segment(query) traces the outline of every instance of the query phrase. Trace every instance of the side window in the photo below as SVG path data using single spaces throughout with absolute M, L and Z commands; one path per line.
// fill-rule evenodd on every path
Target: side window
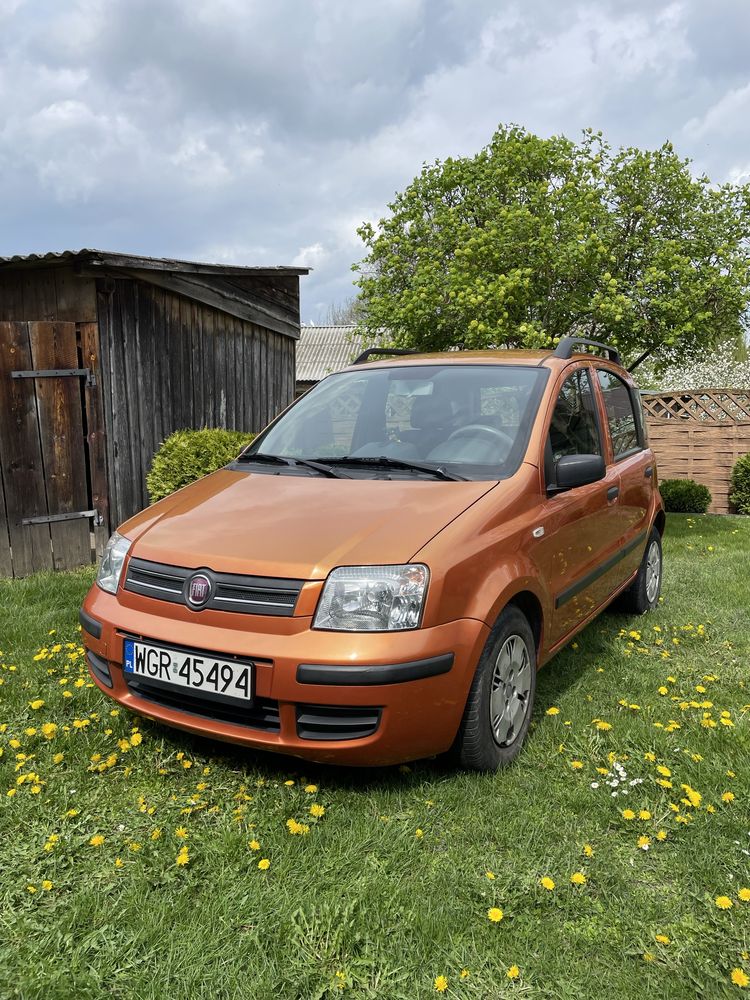
M 589 371 L 585 369 L 580 369 L 568 377 L 563 384 L 552 416 L 547 447 L 548 458 L 550 465 L 565 455 L 583 454 L 602 455 L 601 442 L 596 413 L 596 406 Z
M 597 373 L 603 396 L 614 456 L 616 459 L 641 447 L 638 418 L 634 409 L 633 402 L 629 389 L 622 379 L 613 373 L 599 369 Z

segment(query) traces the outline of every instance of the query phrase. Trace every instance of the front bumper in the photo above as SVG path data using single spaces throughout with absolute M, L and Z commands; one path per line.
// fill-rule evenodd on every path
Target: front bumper
M 119 703 L 142 716 L 194 733 L 246 746 L 289 754 L 314 761 L 367 766 L 392 764 L 441 753 L 450 747 L 458 730 L 474 671 L 490 629 L 473 618 L 403 633 L 337 633 L 311 630 L 311 617 L 275 618 L 178 610 L 171 615 L 162 602 L 142 598 L 135 607 L 128 597 L 125 603 L 94 585 L 85 600 L 80 615 L 90 674 L 102 691 Z M 126 681 L 122 668 L 124 636 L 132 636 L 181 647 L 250 658 L 255 664 L 255 704 L 244 714 L 193 702 L 181 689 L 156 689 Z

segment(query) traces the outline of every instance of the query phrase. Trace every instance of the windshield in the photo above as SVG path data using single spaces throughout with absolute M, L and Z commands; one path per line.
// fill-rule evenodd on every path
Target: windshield
M 243 460 L 251 462 L 253 454 L 319 462 L 332 461 L 349 476 L 366 477 L 384 476 L 375 459 L 390 459 L 388 478 L 421 478 L 433 468 L 444 470 L 461 479 L 494 480 L 511 476 L 521 462 L 547 375 L 547 369 L 506 365 L 452 363 L 447 365 L 391 366 L 338 373 L 325 378 L 255 440 L 243 454 Z M 264 463 L 265 471 L 279 471 Z

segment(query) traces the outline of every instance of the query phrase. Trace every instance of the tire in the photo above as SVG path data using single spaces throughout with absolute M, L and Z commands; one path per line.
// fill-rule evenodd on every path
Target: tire
M 623 593 L 620 604 L 623 611 L 633 614 L 641 615 L 653 609 L 658 604 L 663 576 L 663 566 L 661 536 L 656 528 L 652 528 L 638 573 L 632 585 Z M 654 580 L 654 570 L 657 574 Z
M 499 617 L 485 645 L 474 676 L 454 748 L 461 765 L 471 770 L 494 771 L 511 763 L 518 755 L 524 742 L 530 723 L 536 687 L 536 652 L 533 634 L 527 618 L 518 608 L 509 604 Z M 492 700 L 493 687 L 502 693 Z

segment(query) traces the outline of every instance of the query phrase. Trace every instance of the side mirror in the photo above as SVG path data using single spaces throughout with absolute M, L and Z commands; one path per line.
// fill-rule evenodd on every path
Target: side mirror
M 604 460 L 601 456 L 590 454 L 576 454 L 561 457 L 555 465 L 555 484 L 551 487 L 550 492 L 560 492 L 595 482 L 604 478 L 606 471 Z

